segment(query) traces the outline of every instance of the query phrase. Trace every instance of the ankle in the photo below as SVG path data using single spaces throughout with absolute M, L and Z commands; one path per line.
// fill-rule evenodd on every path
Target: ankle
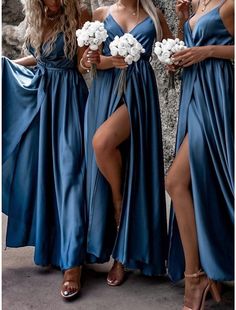
M 205 273 L 202 269 L 198 268 L 192 268 L 190 269 L 186 269 L 185 273 L 184 271 L 185 278 L 198 278 L 204 275 L 205 275 Z
M 114 216 L 117 227 L 117 231 L 119 228 L 121 215 L 122 207 L 122 202 L 120 199 L 119 201 L 113 202 L 114 208 Z
M 114 260 L 113 266 L 125 267 L 124 266 L 121 262 L 120 262 L 116 260 Z
M 118 209 L 121 208 L 122 204 L 122 198 L 118 198 L 120 199 L 113 199 L 113 204 L 115 209 L 118 208 Z

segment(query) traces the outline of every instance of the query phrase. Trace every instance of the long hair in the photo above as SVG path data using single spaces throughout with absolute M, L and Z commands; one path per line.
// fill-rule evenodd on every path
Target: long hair
M 145 12 L 150 16 L 153 21 L 154 25 L 155 25 L 157 40 L 161 40 L 162 36 L 162 28 L 161 26 L 159 17 L 157 13 L 157 9 L 153 3 L 153 1 L 151 0 L 137 0 L 137 4 L 139 4 L 140 3 Z
M 64 36 L 64 52 L 67 58 L 72 59 L 76 53 L 77 47 L 76 37 L 75 35 L 78 24 L 79 18 L 80 20 L 81 5 L 79 0 L 61 0 L 61 9 L 62 13 L 55 21 L 52 28 L 50 30 L 50 34 L 45 47 L 44 52 L 46 56 L 53 50 L 55 42 L 59 33 L 62 32 Z M 43 43 L 43 37 L 45 21 L 46 17 L 45 8 L 42 0 L 24 0 L 23 3 L 24 7 L 24 11 L 26 18 L 26 26 L 25 41 L 24 48 L 27 48 L 30 44 L 35 50 L 35 56 L 39 57 L 41 53 L 41 47 Z

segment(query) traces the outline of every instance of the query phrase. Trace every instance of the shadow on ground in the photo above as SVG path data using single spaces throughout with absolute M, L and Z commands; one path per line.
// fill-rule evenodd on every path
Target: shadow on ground
M 109 270 L 111 263 L 100 265 L 88 265 L 83 269 L 82 288 L 79 298 L 72 302 L 65 302 L 60 296 L 60 287 L 62 280 L 62 275 L 60 271 L 55 269 L 38 267 L 33 264 L 33 248 L 28 248 L 12 249 L 3 250 L 3 257 L 2 276 L 3 310 L 90 310 L 177 310 L 181 310 L 183 297 L 183 282 L 176 284 L 171 283 L 166 277 L 146 277 L 137 272 L 128 272 L 126 281 L 121 287 L 109 287 L 106 283 L 107 270 Z M 205 310 L 210 309 L 225 310 L 234 309 L 234 288 L 232 283 L 226 283 L 223 288 L 222 300 L 221 304 L 217 305 L 209 298 L 207 301 Z M 5 232 L 5 218 L 4 216 L 3 229 Z

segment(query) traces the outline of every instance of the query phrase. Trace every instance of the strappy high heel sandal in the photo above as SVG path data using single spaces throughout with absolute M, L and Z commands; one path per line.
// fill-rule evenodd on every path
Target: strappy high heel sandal
M 206 274 L 201 270 L 200 269 L 197 273 L 191 274 L 186 274 L 185 272 L 185 279 L 192 279 L 192 283 L 189 283 L 190 289 L 188 287 L 187 290 L 189 289 L 189 293 L 185 294 L 184 301 L 184 305 L 183 310 L 204 310 L 204 308 L 206 297 L 208 292 L 210 292 L 214 300 L 218 303 L 219 303 L 221 299 L 220 294 L 217 287 L 216 282 L 208 278 Z
M 107 284 L 110 286 L 117 286 L 121 285 L 124 281 L 125 277 L 125 272 L 124 265 L 119 262 L 115 260 L 111 269 L 108 274 L 107 279 Z
M 62 286 L 61 291 L 61 295 L 65 300 L 69 300 L 73 299 L 79 294 L 81 287 L 80 281 L 81 277 L 81 273 L 82 267 L 80 266 L 81 267 L 76 267 L 69 269 L 64 272 L 64 277 Z

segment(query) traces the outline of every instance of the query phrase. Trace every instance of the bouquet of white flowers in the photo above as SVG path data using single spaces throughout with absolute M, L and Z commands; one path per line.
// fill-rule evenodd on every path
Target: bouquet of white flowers
M 156 42 L 154 51 L 158 58 L 160 62 L 169 65 L 175 64 L 172 57 L 175 53 L 187 48 L 184 42 L 177 38 L 175 40 L 173 39 L 163 39 L 162 42 Z M 169 86 L 170 90 L 175 88 L 174 83 L 175 74 L 172 72 L 169 77 Z
M 110 51 L 112 56 L 121 56 L 125 58 L 125 62 L 130 66 L 133 62 L 137 62 L 140 58 L 142 53 L 146 52 L 145 51 L 145 50 L 141 44 L 134 38 L 132 34 L 127 33 L 120 37 L 116 36 L 114 39 L 110 44 Z
M 141 44 L 134 38 L 132 34 L 128 33 L 127 33 L 120 37 L 116 36 L 109 46 L 110 50 L 112 56 L 119 56 L 124 57 L 124 61 L 130 66 L 133 62 L 137 62 L 140 58 L 141 54 L 145 52 L 145 50 Z M 124 91 L 126 82 L 126 69 L 122 69 L 119 81 L 119 93 L 121 93 Z
M 104 42 L 105 42 L 108 36 L 107 31 L 104 27 L 104 23 L 102 23 L 98 21 L 91 22 L 87 21 L 82 28 L 77 30 L 76 33 L 78 45 L 80 47 L 89 46 L 90 49 L 94 51 L 98 50 L 99 46 Z M 92 65 L 92 70 L 95 75 L 96 69 L 96 65 Z
M 160 62 L 164 63 L 165 64 L 174 64 L 172 57 L 175 53 L 187 48 L 184 42 L 177 38 L 175 40 L 173 39 L 165 39 L 161 41 L 163 42 L 156 42 L 154 51 L 158 58 Z

